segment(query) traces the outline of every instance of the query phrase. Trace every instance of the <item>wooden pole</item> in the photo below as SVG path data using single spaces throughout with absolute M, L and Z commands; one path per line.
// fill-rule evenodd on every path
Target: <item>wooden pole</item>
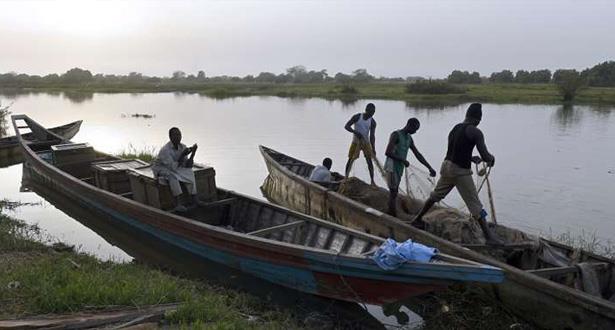
M 488 173 L 487 173 L 485 178 L 487 186 L 487 189 L 490 207 L 491 212 L 492 216 L 493 222 L 497 224 L 497 221 L 495 209 L 493 197 L 493 195 L 490 183 Z M 486 168 L 486 165 L 484 165 L 485 167 L 483 168 Z

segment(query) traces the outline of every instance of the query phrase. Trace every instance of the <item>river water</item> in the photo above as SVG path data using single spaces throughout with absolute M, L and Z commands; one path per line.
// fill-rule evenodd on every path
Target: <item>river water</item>
M 80 119 L 84 120 L 81 130 L 73 141 L 88 142 L 101 151 L 117 153 L 131 146 L 137 149 L 160 148 L 167 140 L 167 131 L 172 125 L 181 128 L 185 144 L 199 143 L 196 161 L 215 166 L 217 184 L 222 187 L 262 198 L 259 188 L 267 174 L 257 147 L 262 144 L 313 163 L 320 162 L 324 156 L 333 158 L 333 170 L 343 172 L 351 136 L 342 128 L 350 116 L 361 111 L 368 101 L 376 104 L 377 135 L 376 148 L 381 160 L 390 132 L 402 127 L 408 118 L 417 117 L 421 122 L 421 128 L 414 136 L 416 146 L 436 169 L 444 157 L 448 132 L 452 126 L 463 119 L 467 105 L 422 108 L 411 106 L 399 101 L 363 100 L 352 103 L 319 99 L 293 99 L 273 97 L 245 97 L 219 100 L 193 94 L 162 93 L 158 94 L 94 94 L 83 97 L 57 94 L 0 95 L 3 104 L 13 102 L 10 111 L 15 114 L 24 113 L 49 127 Z M 481 126 L 489 149 L 496 157 L 496 164 L 490 176 L 499 223 L 537 234 L 550 236 L 567 235 L 588 240 L 597 239 L 606 244 L 615 234 L 615 124 L 615 108 L 582 106 L 567 107 L 554 105 L 484 104 Z M 15 215 L 30 223 L 36 223 L 52 237 L 77 246 L 83 251 L 94 254 L 103 259 L 129 261 L 132 257 L 32 192 L 20 192 L 22 166 L 15 165 L 0 169 L 0 198 L 41 204 L 19 208 Z M 353 175 L 368 181 L 367 165 L 359 159 L 354 166 Z M 461 205 L 455 191 L 448 199 L 450 205 Z M 132 118 L 133 113 L 148 114 L 153 118 Z M 412 163 L 421 166 L 414 158 L 410 157 Z

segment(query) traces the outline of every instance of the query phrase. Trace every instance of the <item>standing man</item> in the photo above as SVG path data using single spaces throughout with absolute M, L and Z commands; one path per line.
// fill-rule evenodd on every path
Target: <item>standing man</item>
M 194 173 L 192 169 L 193 165 L 193 161 L 197 148 L 196 144 L 188 148 L 181 142 L 182 136 L 180 130 L 176 127 L 169 129 L 169 142 L 162 147 L 153 163 L 152 167 L 155 177 L 163 183 L 168 183 L 172 194 L 175 199 L 176 205 L 173 211 L 180 212 L 188 211 L 186 207 L 180 203 L 180 197 L 182 193 L 181 183 L 185 186 L 194 204 L 200 204 L 197 195 L 196 181 Z
M 417 132 L 420 127 L 420 121 L 416 118 L 410 118 L 404 128 L 395 131 L 391 133 L 385 154 L 387 156 L 384 167 L 387 177 L 387 183 L 390 191 L 388 205 L 388 213 L 395 217 L 397 216 L 396 207 L 396 198 L 398 194 L 398 189 L 400 184 L 404 169 L 410 165 L 407 159 L 408 150 L 411 149 L 416 158 L 428 169 L 431 177 L 435 177 L 436 172 L 417 149 L 412 139 L 411 135 Z
M 359 158 L 360 152 L 362 151 L 367 163 L 372 185 L 375 185 L 374 178 L 374 172 L 372 160 L 373 155 L 375 155 L 375 136 L 376 122 L 373 118 L 375 111 L 375 105 L 372 103 L 368 103 L 363 114 L 359 113 L 352 116 L 345 126 L 346 130 L 354 135 L 349 151 L 345 172 L 346 177 L 349 177 L 352 166 L 354 161 Z
M 433 205 L 443 199 L 452 189 L 456 187 L 474 219 L 478 222 L 484 234 L 488 244 L 502 244 L 502 242 L 489 228 L 486 221 L 487 214 L 480 201 L 476 187 L 472 179 L 471 162 L 478 163 L 485 161 L 489 167 L 494 166 L 495 159 L 493 155 L 488 152 L 483 134 L 477 127 L 482 119 L 482 104 L 474 103 L 468 107 L 464 122 L 453 127 L 448 136 L 448 150 L 440 171 L 441 176 L 429 198 L 425 202 L 424 206 L 414 220 L 413 225 L 419 228 L 424 228 L 426 224 L 421 219 Z M 481 156 L 471 156 L 475 146 Z

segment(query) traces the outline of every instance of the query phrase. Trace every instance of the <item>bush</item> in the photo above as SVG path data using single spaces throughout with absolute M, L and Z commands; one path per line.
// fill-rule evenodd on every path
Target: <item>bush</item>
M 556 85 L 565 102 L 569 102 L 573 100 L 579 90 L 586 86 L 586 80 L 575 70 L 558 70 L 554 76 L 554 82 Z
M 460 86 L 454 85 L 445 81 L 431 80 L 420 80 L 415 82 L 411 83 L 406 86 L 406 92 L 410 94 L 428 94 L 432 95 L 449 94 L 462 94 L 466 92 L 466 89 Z
M 454 70 L 447 78 L 448 83 L 461 84 L 478 84 L 482 83 L 482 81 L 479 72 L 473 72 L 471 73 L 467 71 Z

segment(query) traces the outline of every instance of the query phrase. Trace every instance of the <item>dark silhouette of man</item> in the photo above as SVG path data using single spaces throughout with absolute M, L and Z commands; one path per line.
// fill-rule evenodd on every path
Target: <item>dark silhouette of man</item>
M 441 176 L 432 192 L 419 213 L 412 222 L 414 226 L 424 229 L 427 224 L 421 219 L 433 205 L 443 199 L 453 188 L 457 188 L 472 216 L 479 224 L 484 234 L 488 244 L 500 244 L 504 243 L 489 229 L 486 220 L 487 214 L 480 201 L 476 187 L 472 179 L 471 162 L 478 163 L 485 161 L 489 167 L 494 166 L 495 158 L 487 149 L 482 131 L 477 127 L 482 120 L 482 104 L 474 103 L 468 107 L 464 122 L 455 125 L 449 134 L 447 154 L 442 164 L 440 172 Z M 472 156 L 473 151 L 476 146 L 480 156 Z

